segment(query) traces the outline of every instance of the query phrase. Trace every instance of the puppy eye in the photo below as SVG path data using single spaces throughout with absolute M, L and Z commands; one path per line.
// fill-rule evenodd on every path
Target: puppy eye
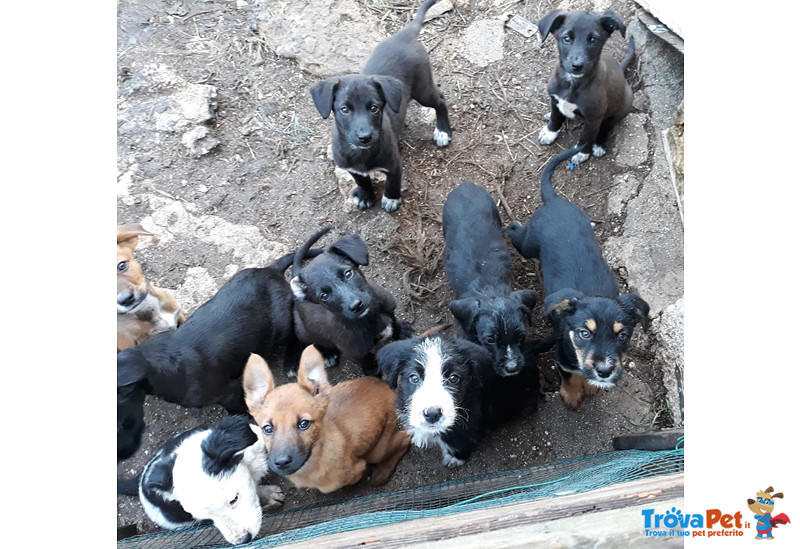
M 346 106 L 341 106 L 340 109 L 339 109 L 342 114 L 348 114 L 350 113 L 350 109 Z
M 578 335 L 583 339 L 590 339 L 592 335 L 590 331 L 586 329 L 582 329 L 578 330 Z
M 588 42 L 591 44 L 595 44 L 598 40 L 596 36 L 591 36 L 588 38 Z
M 348 269 L 344 271 L 344 278 L 345 280 L 349 280 L 353 275 L 353 271 L 349 269 Z
M 380 109 L 379 109 L 378 105 L 374 104 L 372 104 L 369 108 L 369 110 L 373 113 L 378 113 Z
M 128 262 L 126 261 L 121 261 L 123 262 L 119 262 L 117 266 L 118 272 L 126 272 L 128 269 Z
M 311 421 L 306 419 L 302 419 L 298 424 L 298 428 L 303 431 L 308 429 L 311 425 Z
M 629 339 L 629 335 L 626 333 L 622 332 L 617 335 L 617 339 L 622 342 L 626 341 Z
M 328 301 L 329 298 L 329 294 L 325 292 L 321 292 L 323 293 L 320 293 L 319 297 L 321 301 Z
M 237 493 L 234 497 L 229 503 L 232 506 L 236 504 L 239 498 L 239 494 Z
M 449 376 L 448 381 L 453 384 L 457 384 L 460 380 L 461 379 L 459 375 L 457 374 L 453 374 Z
M 486 343 L 491 344 L 495 344 L 496 340 L 497 339 L 493 336 L 488 336 L 486 339 Z
M 418 375 L 416 374 L 411 374 L 409 377 L 409 381 L 414 384 L 416 384 L 418 383 L 420 379 Z
M 572 40 L 571 36 L 567 35 L 565 35 L 562 37 L 562 41 L 565 43 L 570 43 Z
M 265 434 L 273 434 L 274 430 L 273 426 L 270 424 L 266 424 L 262 429 Z

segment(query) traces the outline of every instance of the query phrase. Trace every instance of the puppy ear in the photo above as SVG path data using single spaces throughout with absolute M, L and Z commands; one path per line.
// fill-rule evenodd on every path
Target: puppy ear
M 328 118 L 333 108 L 334 94 L 335 90 L 338 86 L 340 79 L 333 77 L 314 84 L 310 89 L 311 96 L 316 107 L 324 119 Z
M 626 294 L 618 296 L 616 300 L 622 307 L 625 312 L 630 315 L 636 320 L 640 321 L 645 329 L 648 327 L 649 321 L 648 317 L 650 308 L 648 303 L 643 300 L 638 294 Z
M 117 353 L 117 386 L 121 387 L 139 382 L 146 379 L 150 369 L 150 364 L 138 350 L 133 347 Z
M 225 418 L 213 427 L 209 435 L 200 445 L 203 452 L 202 469 L 211 475 L 217 475 L 235 468 L 242 461 L 244 449 L 257 442 L 258 438 L 251 428 L 249 419 L 243 415 L 234 415 Z
M 538 22 L 538 27 L 541 37 L 541 41 L 544 42 L 544 41 L 550 33 L 554 33 L 563 23 L 567 14 L 567 12 L 563 10 L 553 10 Z
M 325 370 L 324 359 L 322 355 L 315 346 L 311 345 L 306 347 L 301 356 L 297 377 L 299 386 L 314 396 L 327 392 L 330 387 Z
M 292 292 L 296 299 L 300 302 L 306 301 L 307 297 L 307 285 L 301 280 L 299 275 L 294 277 L 290 281 L 290 285 Z
M 471 331 L 475 318 L 478 313 L 480 305 L 480 301 L 474 298 L 465 298 L 451 301 L 449 307 L 453 315 L 459 323 L 465 333 Z
M 330 245 L 327 250 L 346 257 L 358 265 L 365 266 L 369 264 L 369 253 L 366 245 L 359 235 L 351 235 L 340 239 Z
M 772 495 L 773 500 L 774 498 L 778 498 L 783 499 L 784 497 L 783 493 L 781 492 L 779 492 Z
M 382 75 L 375 75 L 370 78 L 374 83 L 377 90 L 383 97 L 388 105 L 395 113 L 399 112 L 402 102 L 404 88 L 404 84 L 398 79 L 390 76 Z
M 585 295 L 580 292 L 570 288 L 566 288 L 553 293 L 547 296 L 544 301 L 542 315 L 543 317 L 553 313 L 559 316 L 571 314 L 575 312 L 577 301 Z
M 615 30 L 619 30 L 623 37 L 625 37 L 626 27 L 617 15 L 612 10 L 607 10 L 601 15 L 599 20 L 600 24 L 603 28 L 610 36 Z
M 117 226 L 117 245 L 123 247 L 133 250 L 135 249 L 138 243 L 138 236 L 140 235 L 153 236 L 153 234 L 145 230 L 141 224 L 130 224 L 124 225 Z
M 413 352 L 413 348 L 421 339 L 414 337 L 412 338 L 390 342 L 379 349 L 376 355 L 376 361 L 381 372 L 391 388 L 396 390 L 398 383 L 398 377 L 411 352 Z
M 518 290 L 511 293 L 511 298 L 518 302 L 526 320 L 530 321 L 531 312 L 537 301 L 537 294 L 532 290 Z
M 275 386 L 274 378 L 266 361 L 259 354 L 251 353 L 244 368 L 243 377 L 243 387 L 245 395 L 245 401 L 251 414 L 255 414 L 264 403 L 269 392 L 273 390 Z

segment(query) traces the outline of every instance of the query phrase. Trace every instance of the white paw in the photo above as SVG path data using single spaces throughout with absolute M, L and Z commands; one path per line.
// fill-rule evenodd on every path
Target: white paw
M 285 499 L 285 495 L 280 487 L 276 485 L 258 485 L 257 490 L 262 506 L 268 509 L 276 508 L 282 505 Z
M 444 453 L 442 462 L 446 467 L 451 468 L 462 466 L 465 462 L 465 461 L 457 458 L 451 454 L 447 453 Z
M 327 368 L 335 367 L 337 365 L 339 358 L 339 354 L 334 354 L 336 355 L 330 355 L 325 357 L 324 360 L 324 367 Z
M 437 128 L 434 131 L 433 138 L 438 147 L 442 147 L 446 146 L 451 142 L 451 137 L 448 133 L 441 131 Z
M 585 161 L 589 158 L 590 155 L 588 153 L 580 152 L 576 154 L 571 158 L 571 162 L 576 165 L 581 163 Z
M 557 137 L 560 130 L 554 131 L 550 131 L 547 126 L 544 126 L 539 134 L 539 140 L 540 144 L 544 145 L 548 145 L 553 143 Z
M 396 211 L 402 202 L 402 198 L 393 199 L 383 196 L 381 202 L 381 206 L 384 210 L 388 212 L 392 212 Z
M 352 196 L 352 205 L 356 208 L 363 210 L 370 208 L 373 204 L 373 202 L 365 200 L 362 200 L 356 196 Z
M 592 152 L 593 156 L 597 157 L 601 157 L 605 155 L 607 153 L 606 152 L 605 148 L 599 145 L 595 144 L 593 147 Z

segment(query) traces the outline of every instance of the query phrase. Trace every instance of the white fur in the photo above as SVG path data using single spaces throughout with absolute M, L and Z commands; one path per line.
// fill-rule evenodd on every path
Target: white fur
M 270 508 L 283 502 L 283 494 L 279 486 L 259 486 L 258 482 L 267 474 L 266 450 L 262 438 L 258 436 L 257 442 L 244 450 L 242 461 L 233 471 L 219 476 L 210 476 L 204 472 L 201 464 L 203 456 L 201 445 L 211 432 L 207 430 L 190 435 L 175 451 L 176 455 L 173 471 L 173 488 L 171 494 L 163 494 L 169 499 L 178 500 L 184 509 L 198 520 L 211 520 L 230 544 L 241 543 L 248 533 L 253 538 L 257 536 L 262 522 L 262 498 Z M 165 520 L 162 514 L 142 497 L 143 506 L 151 519 L 162 527 L 172 529 L 185 526 L 172 524 Z
M 434 131 L 433 138 L 438 147 L 442 147 L 446 146 L 451 142 L 451 138 L 446 132 L 440 131 L 437 127 Z
M 505 356 L 505 365 L 503 370 L 500 375 L 503 377 L 516 374 L 511 374 L 507 373 L 507 370 L 514 370 L 517 366 L 517 362 L 514 358 L 513 348 L 509 345 L 507 348 Z
M 353 206 L 359 209 L 367 209 L 371 207 L 373 203 L 369 201 L 363 201 L 359 199 L 355 196 L 352 196 L 352 202 Z
M 459 459 L 453 454 L 452 449 L 449 445 L 440 439 L 438 439 L 437 442 L 442 452 L 443 459 L 442 464 L 450 468 L 451 468 L 463 465 L 466 461 Z
M 553 143 L 559 134 L 560 130 L 554 131 L 549 131 L 546 124 L 540 131 L 538 139 L 541 145 L 548 145 Z
M 422 358 L 420 363 L 424 370 L 424 378 L 410 399 L 408 421 L 410 427 L 423 433 L 439 434 L 445 431 L 455 423 L 457 415 L 457 408 L 452 396 L 445 387 L 445 381 L 443 375 L 443 364 L 448 358 L 442 351 L 440 338 L 424 339 L 417 349 Z M 442 416 L 435 424 L 428 423 L 424 415 L 424 411 L 431 407 L 441 408 Z M 412 434 L 412 439 L 416 435 Z
M 566 100 L 556 95 L 552 95 L 553 99 L 555 99 L 558 110 L 566 117 L 570 119 L 576 119 L 576 112 L 575 112 L 578 108 L 577 104 L 569 102 Z
M 294 276 L 290 281 L 290 286 L 293 293 L 296 298 L 302 301 L 304 301 L 306 297 L 306 286 L 300 281 L 298 276 Z
M 588 153 L 580 152 L 572 156 L 571 161 L 572 163 L 576 165 L 581 163 L 585 161 L 589 158 L 590 155 Z
M 392 199 L 383 196 L 381 202 L 381 206 L 384 210 L 388 212 L 392 212 L 396 211 L 402 202 L 402 198 Z
M 592 154 L 596 157 L 601 157 L 605 155 L 606 154 L 606 150 L 602 146 L 595 144 L 593 146 Z

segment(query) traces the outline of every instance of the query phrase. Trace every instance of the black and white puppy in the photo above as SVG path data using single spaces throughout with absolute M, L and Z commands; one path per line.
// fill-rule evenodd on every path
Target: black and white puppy
M 366 375 L 379 375 L 374 356 L 374 347 L 391 340 L 409 337 L 414 333 L 409 323 L 398 320 L 395 315 L 396 301 L 384 288 L 367 280 L 359 268 L 369 264 L 368 248 L 359 235 L 351 235 L 337 240 L 306 265 L 302 267 L 302 259 L 313 244 L 331 229 L 326 228 L 313 235 L 298 252 L 293 266 L 290 284 L 295 300 L 293 313 L 296 336 L 304 346 L 312 344 L 322 353 L 327 367 L 333 366 L 341 356 L 356 361 Z M 299 357 L 295 360 L 286 360 L 287 374 L 295 376 Z
M 167 401 L 187 407 L 202 407 L 218 403 L 231 413 L 246 413 L 241 376 L 251 352 L 267 356 L 283 347 L 295 346 L 292 313 L 293 297 L 284 273 L 294 260 L 295 252 L 278 259 L 268 267 L 242 269 L 226 282 L 211 299 L 199 307 L 179 329 L 157 334 L 139 345 L 117 352 L 118 407 L 117 412 L 117 431 L 118 459 L 127 459 L 138 449 L 144 427 L 144 400 L 147 393 Z M 306 252 L 311 256 L 320 252 L 314 250 Z
M 377 352 L 377 362 L 390 387 L 397 389 L 397 415 L 416 446 L 423 448 L 435 444 L 441 449 L 444 465 L 450 467 L 461 466 L 478 445 L 484 431 L 482 407 L 482 372 L 492 368 L 492 358 L 485 349 L 461 337 L 451 338 L 435 335 L 422 338 L 416 337 L 388 343 Z
M 144 467 L 136 486 L 131 489 L 130 483 L 118 484 L 118 492 L 129 495 L 138 495 L 148 517 L 161 527 L 167 529 L 185 528 L 209 520 L 217 527 L 227 542 L 233 544 L 247 543 L 258 535 L 262 521 L 262 505 L 271 508 L 281 505 L 285 496 L 279 486 L 259 484 L 268 474 L 266 449 L 257 427 L 251 424 L 247 415 L 228 416 L 212 427 L 200 427 L 186 431 L 173 437 L 162 446 Z
M 627 57 L 620 63 L 602 51 L 607 40 L 617 29 L 624 38 L 626 27 L 615 13 L 609 10 L 601 14 L 585 11 L 573 11 L 553 10 L 538 22 L 538 27 L 543 41 L 552 33 L 557 44 L 559 59 L 547 88 L 551 103 L 549 123 L 540 131 L 539 142 L 545 146 L 554 142 L 566 118 L 582 118 L 584 123 L 578 144 L 580 149 L 572 158 L 572 162 L 577 164 L 589 158 L 590 154 L 599 157 L 605 155 L 608 136 L 612 128 L 631 111 L 634 92 L 625 79 L 624 72 L 634 57 L 634 42 L 631 36 Z
M 434 140 L 439 147 L 446 146 L 451 140 L 451 131 L 446 103 L 442 94 L 434 83 L 428 54 L 423 45 L 417 40 L 426 12 L 438 0 L 428 0 L 418 11 L 414 19 L 399 32 L 380 43 L 375 49 L 360 73 L 327 79 L 312 86 L 310 90 L 315 106 L 325 120 L 333 111 L 335 123 L 332 132 L 333 157 L 337 166 L 348 171 L 358 186 L 352 191 L 353 205 L 361 210 L 371 207 L 377 198 L 368 172 L 379 170 L 387 173 L 385 192 L 381 201 L 382 208 L 388 212 L 396 211 L 401 202 L 402 165 L 399 156 L 397 138 L 403 127 L 409 100 L 414 99 L 421 105 L 435 109 L 437 120 Z
M 560 393 L 567 406 L 578 410 L 586 394 L 595 394 L 599 388 L 611 388 L 623 374 L 622 358 L 637 322 L 646 324 L 650 306 L 637 294 L 620 295 L 616 277 L 604 259 L 595 238 L 590 219 L 578 206 L 558 196 L 552 184 L 553 173 L 559 164 L 579 151 L 579 146 L 559 154 L 549 161 L 542 174 L 541 189 L 543 205 L 537 209 L 524 227 L 515 221 L 506 230 L 513 245 L 523 257 L 539 259 L 545 292 L 544 315 L 550 315 L 557 341 L 557 358 L 562 374 Z
M 494 368 L 489 372 L 490 378 L 485 380 L 487 401 L 496 405 L 497 413 L 490 416 L 498 422 L 514 419 L 519 414 L 535 411 L 539 393 L 539 376 L 534 354 L 526 344 L 526 333 L 530 323 L 531 312 L 536 303 L 536 293 L 532 290 L 512 290 L 512 278 L 510 254 L 505 240 L 498 210 L 488 191 L 483 187 L 470 182 L 463 182 L 448 195 L 443 208 L 442 222 L 445 244 L 444 258 L 446 274 L 456 298 L 450 304 L 450 309 L 468 339 L 484 347 L 493 357 Z

